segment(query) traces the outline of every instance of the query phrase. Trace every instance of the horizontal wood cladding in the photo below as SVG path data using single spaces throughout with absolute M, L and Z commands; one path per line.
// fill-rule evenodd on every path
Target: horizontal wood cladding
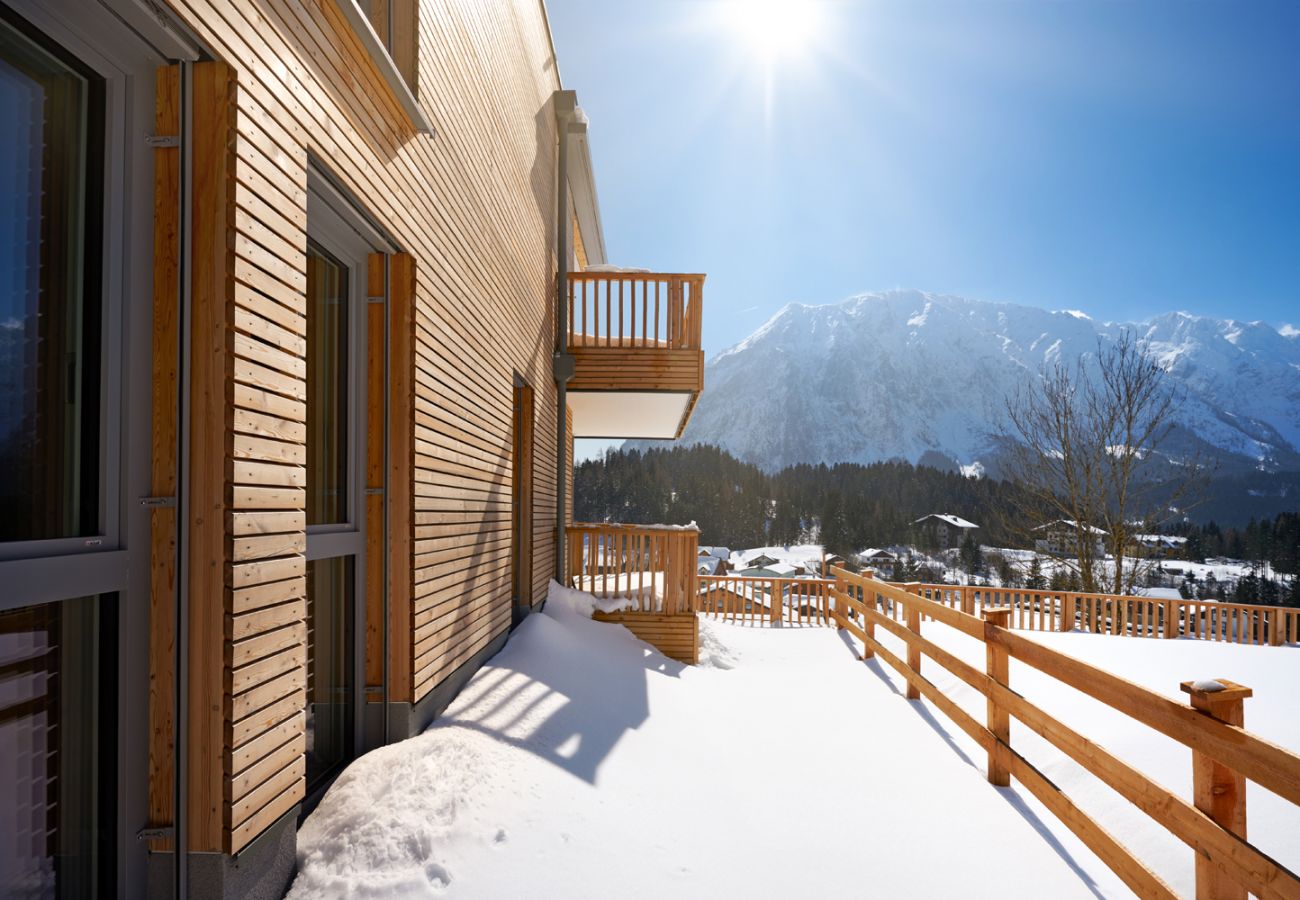
M 703 388 L 704 352 L 699 350 L 682 350 L 648 347 L 577 347 L 570 350 L 575 360 L 575 373 L 569 384 L 569 390 L 607 391 L 612 390 L 639 391 L 689 391 L 698 394 Z
M 213 839 L 201 849 L 239 850 L 302 798 L 305 692 L 303 511 L 305 507 L 305 268 L 308 160 L 315 160 L 355 197 L 404 252 L 390 258 L 391 395 L 390 448 L 390 699 L 414 704 L 510 626 L 511 399 L 516 376 L 535 394 L 532 601 L 541 601 L 555 564 L 556 389 L 550 371 L 554 339 L 556 136 L 551 96 L 559 86 L 542 5 L 531 0 L 418 3 L 416 94 L 438 135 L 418 135 L 333 1 L 327 0 L 167 0 L 207 46 L 230 66 L 229 215 L 226 221 L 228 412 L 219 442 L 224 491 L 221 513 L 218 672 L 225 685 L 217 747 Z M 369 591 L 378 547 L 371 537 Z
M 306 583 L 306 408 L 305 195 L 307 154 L 302 146 L 279 147 L 245 71 L 237 79 L 233 189 L 235 204 L 233 246 L 235 262 L 230 489 L 227 535 L 231 563 L 225 640 L 225 767 L 223 828 L 226 852 L 236 852 L 305 797 L 307 618 Z
M 623 625 L 638 638 L 654 646 L 665 656 L 692 665 L 698 663 L 699 625 L 697 614 L 691 613 L 666 615 L 662 614 L 629 612 L 625 613 L 605 613 L 597 611 L 592 615 L 595 620 Z

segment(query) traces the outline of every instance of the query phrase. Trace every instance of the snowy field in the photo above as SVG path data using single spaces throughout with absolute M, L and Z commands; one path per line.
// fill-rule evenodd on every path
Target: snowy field
M 901 698 L 901 681 L 876 663 L 862 663 L 845 637 L 830 628 L 753 628 L 702 621 L 701 666 L 691 668 L 666 659 L 618 626 L 595 623 L 565 591 L 524 622 L 503 650 L 472 680 L 444 717 L 419 737 L 365 755 L 342 775 L 299 832 L 299 872 L 289 897 L 635 898 L 640 897 L 1128 897 L 1123 884 L 1021 789 L 994 789 L 984 779 L 982 754 L 941 714 Z M 1300 650 L 1076 635 L 1033 636 L 1173 695 L 1182 678 L 1228 676 L 1257 690 L 1245 709 L 1248 728 L 1287 746 L 1300 748 L 1300 717 L 1285 688 L 1300 683 Z M 1176 790 L 1190 792 L 1190 753 L 1082 698 L 1068 698 L 1013 662 L 1013 685 L 1051 709 L 1068 702 L 1068 720 Z M 1092 781 L 1014 725 L 1013 743 L 1146 857 L 1181 891 L 1190 892 L 1191 851 L 1158 833 L 1104 789 L 1076 790 Z M 1300 866 L 1296 810 L 1257 791 L 1250 794 L 1252 839 L 1292 868 Z M 982 647 L 955 633 L 945 644 L 982 664 Z

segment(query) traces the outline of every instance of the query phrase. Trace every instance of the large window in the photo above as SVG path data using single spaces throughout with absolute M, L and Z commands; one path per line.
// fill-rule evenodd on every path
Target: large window
M 105 658 L 104 649 L 112 646 L 112 598 L 88 597 L 0 611 L 0 786 L 0 867 L 0 891 L 4 896 L 90 898 L 113 893 L 105 889 L 113 861 L 112 741 L 100 740 L 113 721 L 112 660 Z
M 99 533 L 100 417 L 100 335 L 99 248 L 102 148 L 102 83 L 60 50 L 42 40 L 19 22 L 6 19 L 0 6 L 0 214 L 0 511 L 0 542 L 74 537 Z

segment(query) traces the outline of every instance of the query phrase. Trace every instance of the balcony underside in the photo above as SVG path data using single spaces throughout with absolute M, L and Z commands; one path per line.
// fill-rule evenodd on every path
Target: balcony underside
M 703 275 L 663 274 L 635 272 L 583 272 L 570 274 L 566 348 L 573 358 L 574 372 L 568 384 L 569 407 L 573 414 L 574 437 L 675 439 L 680 436 L 703 387 L 704 356 L 701 345 Z
M 569 391 L 567 403 L 573 415 L 573 433 L 576 438 L 675 439 L 681 435 L 699 392 L 683 391 L 592 390 Z

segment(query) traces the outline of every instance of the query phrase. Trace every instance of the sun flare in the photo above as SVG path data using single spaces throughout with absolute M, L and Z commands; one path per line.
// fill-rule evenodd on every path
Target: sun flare
M 820 21 L 818 4 L 809 0 L 736 0 L 728 5 L 727 18 L 729 24 L 748 47 L 767 63 L 782 57 L 800 56 L 806 52 L 818 34 Z

